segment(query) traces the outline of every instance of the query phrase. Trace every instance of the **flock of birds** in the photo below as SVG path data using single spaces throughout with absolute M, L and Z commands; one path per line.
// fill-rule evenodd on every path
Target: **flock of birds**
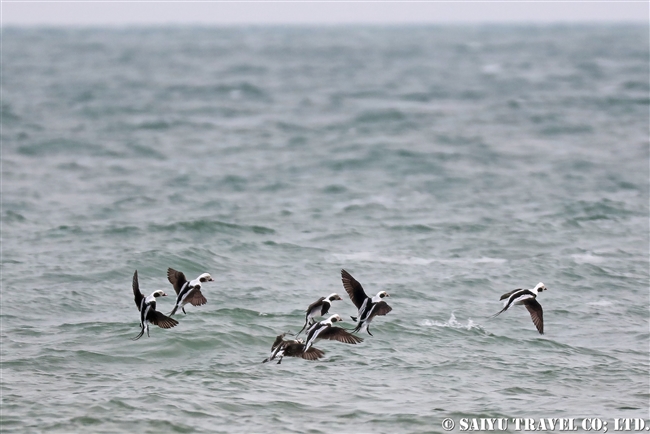
M 279 365 L 284 357 L 296 357 L 308 360 L 316 360 L 324 356 L 324 352 L 312 345 L 318 340 L 332 340 L 349 344 L 357 344 L 364 340 L 353 333 L 366 331 L 372 337 L 369 327 L 374 317 L 386 315 L 393 310 L 383 299 L 390 296 L 386 291 L 381 291 L 372 297 L 368 296 L 359 282 L 345 270 L 341 270 L 341 276 L 344 289 L 358 310 L 357 317 L 351 317 L 357 324 L 351 332 L 333 324 L 344 320 L 337 314 L 333 314 L 320 322 L 314 318 L 327 315 L 333 302 L 342 299 L 338 294 L 334 293 L 318 299 L 307 308 L 303 328 L 296 334 L 284 333 L 277 336 L 272 346 L 270 355 L 263 363 L 277 359 Z M 162 290 L 158 290 L 146 297 L 140 292 L 137 271 L 135 271 L 132 284 L 135 303 L 140 313 L 140 333 L 131 340 L 138 340 L 146 332 L 149 337 L 149 325 L 153 324 L 165 329 L 178 325 L 178 321 L 171 317 L 180 309 L 186 314 L 184 307 L 188 303 L 194 306 L 204 305 L 208 301 L 201 291 L 203 283 L 213 281 L 209 273 L 204 273 L 189 282 L 182 272 L 168 268 L 167 276 L 176 293 L 176 300 L 172 311 L 166 315 L 156 310 L 156 299 L 167 294 Z M 539 333 L 544 334 L 543 309 L 535 297 L 548 288 L 540 282 L 532 289 L 517 289 L 501 296 L 500 300 L 504 300 L 504 308 L 492 317 L 495 317 L 515 305 L 523 305 L 529 311 L 531 318 Z M 304 340 L 297 337 L 305 330 L 306 336 Z M 284 339 L 288 335 L 294 336 L 294 339 Z
M 352 333 L 343 328 L 334 326 L 333 323 L 344 321 L 337 313 L 324 320 L 317 322 L 314 317 L 327 315 L 333 301 L 342 300 L 338 294 L 334 293 L 326 297 L 321 297 L 307 308 L 303 328 L 295 335 L 296 339 L 288 340 L 283 339 L 288 333 L 277 336 L 271 350 L 271 355 L 262 362 L 267 362 L 279 358 L 277 363 L 280 364 L 284 356 L 298 357 L 308 360 L 315 360 L 325 355 L 322 351 L 312 346 L 318 339 L 333 340 L 349 344 L 357 344 L 364 340 L 353 333 L 365 331 L 372 336 L 369 329 L 370 324 L 375 317 L 388 314 L 392 309 L 383 299 L 390 296 L 386 291 L 381 291 L 373 297 L 369 297 L 365 292 L 361 284 L 357 281 L 345 270 L 341 270 L 342 281 L 344 288 L 358 311 L 357 317 L 351 317 L 357 324 Z M 296 338 L 307 328 L 305 341 Z
M 183 273 L 168 267 L 167 276 L 169 281 L 172 285 L 177 295 L 176 301 L 174 307 L 170 313 L 166 315 L 156 310 L 156 299 L 167 294 L 162 290 L 156 290 L 151 295 L 144 297 L 139 288 L 137 269 L 133 276 L 132 285 L 135 303 L 140 313 L 140 320 L 141 332 L 131 340 L 137 340 L 142 337 L 145 331 L 149 337 L 149 324 L 153 324 L 165 329 L 169 329 L 179 324 L 177 320 L 171 318 L 180 307 L 184 314 L 186 313 L 184 307 L 188 303 L 197 306 L 207 303 L 207 299 L 203 295 L 201 291 L 203 283 L 214 280 L 208 273 L 204 273 L 192 281 L 187 281 Z

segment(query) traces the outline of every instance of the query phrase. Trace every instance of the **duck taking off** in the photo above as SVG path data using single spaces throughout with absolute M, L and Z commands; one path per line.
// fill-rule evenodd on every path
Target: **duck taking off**
M 392 311 L 392 308 L 382 299 L 390 295 L 385 291 L 381 291 L 375 296 L 371 298 L 366 294 L 361 284 L 352 277 L 346 270 L 342 269 L 341 272 L 343 285 L 350 298 L 358 309 L 358 317 L 350 317 L 358 323 L 353 332 L 366 330 L 368 334 L 372 336 L 372 334 L 369 330 L 369 326 L 374 317 L 378 315 L 385 315 Z
M 142 337 L 146 330 L 148 338 L 149 336 L 149 323 L 153 324 L 165 329 L 172 328 L 179 323 L 175 320 L 167 316 L 160 312 L 156 311 L 156 298 L 162 296 L 167 296 L 162 290 L 157 290 L 147 297 L 145 298 L 140 291 L 139 287 L 137 269 L 133 276 L 132 284 L 135 303 L 140 313 L 140 320 L 141 332 L 131 340 L 137 340 Z
M 208 273 L 204 273 L 195 279 L 188 282 L 182 272 L 169 268 L 168 267 L 167 273 L 168 281 L 172 284 L 177 295 L 175 306 L 169 314 L 170 316 L 176 313 L 177 309 L 180 307 L 184 314 L 185 314 L 184 306 L 188 303 L 194 306 L 200 306 L 206 304 L 207 300 L 203 295 L 201 291 L 202 285 L 204 282 L 213 281 L 213 278 Z
M 536 299 L 537 295 L 548 289 L 546 287 L 541 281 L 532 289 L 517 289 L 501 296 L 500 300 L 505 300 L 503 309 L 491 317 L 495 317 L 507 310 L 514 305 L 524 305 L 530 314 L 531 318 L 539 333 L 544 335 L 543 311 L 542 307 Z

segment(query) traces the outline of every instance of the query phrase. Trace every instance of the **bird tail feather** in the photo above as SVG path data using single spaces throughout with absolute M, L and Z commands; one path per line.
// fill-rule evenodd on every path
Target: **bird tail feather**
M 493 315 L 487 318 L 494 318 L 501 314 L 503 312 L 507 310 L 507 307 L 504 307 L 502 310 Z
M 133 341 L 135 341 L 141 338 L 144 334 L 144 327 L 143 327 L 140 332 L 136 337 L 130 339 Z

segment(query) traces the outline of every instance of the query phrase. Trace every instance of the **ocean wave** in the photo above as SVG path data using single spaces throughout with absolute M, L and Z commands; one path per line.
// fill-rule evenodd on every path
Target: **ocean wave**
M 425 224 L 411 224 L 409 225 L 396 225 L 388 227 L 388 229 L 398 231 L 402 231 L 412 233 L 423 233 L 434 232 L 435 229 Z
M 263 101 L 267 101 L 271 98 L 263 89 L 246 81 L 235 84 L 197 85 L 187 84 L 169 86 L 166 90 L 174 96 L 186 98 L 190 97 L 202 99 L 218 98 L 223 99 L 224 97 L 232 101 L 240 100 Z
M 32 157 L 41 157 L 58 155 L 75 156 L 83 155 L 88 156 L 121 156 L 122 154 L 99 144 L 89 142 L 85 142 L 64 138 L 57 138 L 19 146 L 17 150 L 19 154 Z
M 587 304 L 588 306 L 603 307 L 612 306 L 614 303 L 612 301 L 606 300 L 598 300 L 600 301 L 592 302 L 588 302 Z
M 112 226 L 104 229 L 103 234 L 110 236 L 117 236 L 121 235 L 128 236 L 133 236 L 141 233 L 141 229 L 135 226 L 128 225 L 126 226 Z
M 202 233 L 206 232 L 213 233 L 237 233 L 244 232 L 258 234 L 276 234 L 275 230 L 267 227 L 256 225 L 241 225 L 215 220 L 200 219 L 191 221 L 182 221 L 169 224 L 150 224 L 149 229 L 155 232 L 168 231 L 172 232 L 179 231 L 197 232 Z
M 367 111 L 363 112 L 355 118 L 354 123 L 381 123 L 395 121 L 403 121 L 406 119 L 406 115 L 402 112 L 398 110 L 394 109 L 390 109 L 386 110 L 377 110 Z
M 501 258 L 482 257 L 478 258 L 426 258 L 411 256 L 382 256 L 375 252 L 365 251 L 346 254 L 340 253 L 332 253 L 331 256 L 338 262 L 373 262 L 394 264 L 403 265 L 428 265 L 436 263 L 452 265 L 475 264 L 504 264 L 508 260 Z
M 334 209 L 345 212 L 369 210 L 370 211 L 374 211 L 378 210 L 380 211 L 394 208 L 397 203 L 395 199 L 389 197 L 378 195 L 368 197 L 361 199 L 356 199 L 349 201 L 337 203 L 334 205 Z
M 5 216 L 3 220 L 4 223 L 22 223 L 27 221 L 27 220 L 22 214 L 10 210 L 6 210 L 8 211 L 5 211 Z
M 330 194 L 339 194 L 344 193 L 348 191 L 348 188 L 343 185 L 337 184 L 332 184 L 327 186 L 321 190 L 323 193 Z
M 568 215 L 567 222 L 574 222 L 579 223 L 585 221 L 616 219 L 626 217 L 630 217 L 635 215 L 639 215 L 639 213 L 629 209 L 629 207 L 626 203 L 618 201 L 614 201 L 607 199 L 602 199 L 598 201 L 590 201 L 582 200 L 565 205 L 561 215 L 559 217 Z
M 597 256 L 591 253 L 585 253 L 583 254 L 572 254 L 571 257 L 576 263 L 581 264 L 594 264 L 601 263 L 605 260 L 603 257 Z

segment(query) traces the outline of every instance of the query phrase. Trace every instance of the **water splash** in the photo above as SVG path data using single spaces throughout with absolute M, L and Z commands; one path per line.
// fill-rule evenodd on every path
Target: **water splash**
M 470 318 L 468 318 L 467 322 L 468 323 L 464 324 L 456 319 L 454 312 L 451 312 L 450 318 L 445 322 L 438 321 L 426 319 L 420 323 L 421 326 L 432 327 L 448 327 L 450 328 L 470 330 L 474 329 L 479 330 L 483 330 L 482 326 L 477 324 Z

